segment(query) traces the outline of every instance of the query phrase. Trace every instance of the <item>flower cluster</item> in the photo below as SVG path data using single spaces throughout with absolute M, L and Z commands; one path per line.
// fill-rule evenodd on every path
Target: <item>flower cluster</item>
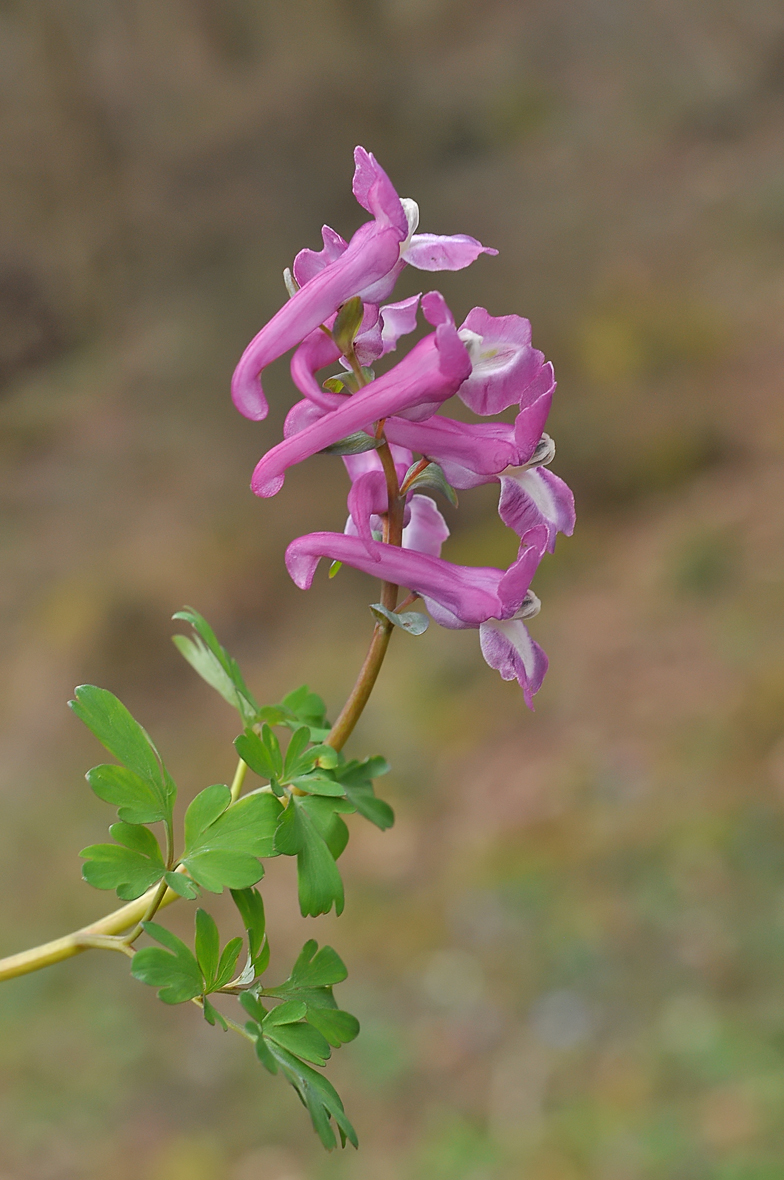
M 492 250 L 468 235 L 417 234 L 418 209 L 414 201 L 400 197 L 372 154 L 356 148 L 353 195 L 372 216 L 347 242 L 325 225 L 322 251 L 302 250 L 285 276 L 290 298 L 248 345 L 235 371 L 231 390 L 236 407 L 248 418 L 260 420 L 268 413 L 260 379 L 263 368 L 292 348 L 291 376 L 302 397 L 287 415 L 283 441 L 266 453 L 255 467 L 251 487 L 258 496 L 269 497 L 280 491 L 288 468 L 324 450 L 342 455 L 351 482 L 345 531 L 312 533 L 292 541 L 285 556 L 288 570 L 298 587 L 309 588 L 321 557 L 351 565 L 422 598 L 433 619 L 446 628 L 478 628 L 483 656 L 507 680 L 518 679 L 529 707 L 547 669 L 547 657 L 530 636 L 524 622 L 540 608 L 529 586 L 544 552 L 553 550 L 558 531 L 570 535 L 574 525 L 574 498 L 565 483 L 547 469 L 555 449 L 544 429 L 555 387 L 552 365 L 531 344 L 530 322 L 516 315 L 493 317 L 484 308 L 474 308 L 458 328 L 440 292 L 432 291 L 395 303 L 386 303 L 405 264 L 427 271 L 462 269 Z M 500 484 L 499 516 L 520 538 L 518 556 L 508 570 L 467 567 L 448 562 L 439 555 L 450 532 L 434 500 L 420 489 L 440 488 L 447 496 L 491 481 Z M 388 371 L 376 377 L 370 365 L 396 349 L 400 338 L 416 329 L 419 310 L 432 330 Z M 464 422 L 440 414 L 441 407 L 455 394 L 478 417 L 493 417 L 514 406 L 514 421 Z M 317 372 L 340 364 L 340 374 L 319 383 Z

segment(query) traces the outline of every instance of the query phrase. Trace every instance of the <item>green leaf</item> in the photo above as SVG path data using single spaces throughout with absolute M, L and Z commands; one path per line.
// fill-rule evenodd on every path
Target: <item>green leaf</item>
M 338 1047 L 355 1039 L 360 1030 L 359 1022 L 356 1017 L 343 1010 L 308 1006 L 307 1019 L 326 1039 L 334 1047 Z
M 231 793 L 229 788 L 223 784 L 213 784 L 197 794 L 187 808 L 184 821 L 184 830 L 186 850 L 193 846 L 209 826 L 214 823 L 229 806 L 231 802 Z
M 242 992 L 239 997 L 239 1001 L 241 1005 L 256 1022 L 261 1026 L 267 1014 L 267 1011 L 260 1002 L 256 996 L 249 992 Z
M 195 951 L 197 961 L 205 982 L 205 991 L 211 990 L 217 974 L 220 949 L 219 935 L 217 926 L 213 918 L 204 910 L 200 908 L 196 910 L 195 927 Z
M 220 958 L 215 983 L 215 990 L 224 987 L 234 976 L 237 962 L 242 946 L 242 937 L 235 937 L 226 944 Z
M 335 560 L 336 561 L 332 561 L 329 567 L 328 574 L 329 579 L 334 578 L 339 572 L 342 567 L 343 562 Z
M 378 449 L 382 445 L 383 439 L 374 437 L 361 430 L 348 435 L 323 449 L 318 453 L 336 455 L 355 455 Z
M 151 986 L 160 988 L 158 996 L 166 1004 L 177 1004 L 187 1001 L 201 994 L 203 985 L 202 975 L 195 957 L 184 943 L 172 933 L 156 923 L 151 921 L 142 923 L 146 933 L 168 949 L 164 950 L 157 947 L 145 947 L 135 953 L 131 965 L 131 973 L 137 979 Z
M 291 795 L 288 807 L 281 814 L 275 836 L 275 850 L 286 855 L 297 855 L 299 903 L 302 914 L 313 916 L 329 912 L 334 904 L 337 915 L 342 912 L 344 901 L 343 884 L 333 856 L 328 847 L 303 799 Z
M 355 337 L 362 323 L 364 311 L 362 301 L 359 296 L 354 296 L 345 301 L 339 308 L 336 318 L 332 327 L 332 337 L 343 355 L 348 355 L 352 350 Z
M 310 794 L 337 797 L 341 797 L 345 795 L 344 787 L 332 777 L 328 777 L 320 771 L 309 775 L 299 775 L 291 780 L 291 785 Z
M 420 611 L 410 611 L 398 612 L 390 610 L 380 603 L 370 605 L 370 609 L 375 618 L 380 621 L 386 619 L 395 626 L 414 636 L 422 635 L 429 627 L 429 618 Z
M 303 1001 L 292 1000 L 284 1002 L 265 1015 L 263 1022 L 265 1028 L 270 1025 L 279 1025 L 301 1021 L 306 1016 L 307 1006 Z
M 172 637 L 175 645 L 184 657 L 204 680 L 220 693 L 228 703 L 239 711 L 246 724 L 252 724 L 259 712 L 259 707 L 246 685 L 237 663 L 219 643 L 212 629 L 203 617 L 193 609 L 187 607 L 173 615 L 173 619 L 181 619 L 191 624 L 196 634 L 195 638 L 178 635 Z
M 225 1019 L 217 1009 L 204 996 L 203 1001 L 203 1014 L 205 1019 L 209 1024 L 214 1026 L 216 1022 L 220 1024 L 224 1031 L 228 1031 L 228 1026 Z
M 286 753 L 281 780 L 284 783 L 290 783 L 299 776 L 306 775 L 317 766 L 321 769 L 331 769 L 337 766 L 339 759 L 339 754 L 333 747 L 322 744 L 308 745 L 310 738 L 310 729 L 303 725 L 294 731 Z M 335 793 L 326 791 L 320 793 Z
M 454 508 L 458 506 L 458 499 L 454 488 L 449 484 L 441 467 L 436 462 L 431 462 L 411 479 L 411 483 L 407 482 L 419 466 L 419 462 L 415 462 L 410 468 L 403 480 L 401 486 L 408 492 L 416 491 L 422 488 L 428 488 L 438 491 L 442 494 Z
M 238 754 L 257 775 L 271 781 L 280 779 L 283 772 L 283 761 L 278 739 L 266 722 L 262 728 L 261 735 L 250 729 L 236 738 L 234 744 Z
M 241 798 L 229 807 L 225 802 L 230 795 L 227 787 L 209 787 L 200 795 L 208 797 L 189 820 L 189 814 L 200 799 L 198 795 L 186 814 L 186 845 L 182 863 L 196 882 L 209 891 L 219 893 L 225 886 L 239 890 L 248 888 L 261 879 L 264 870 L 257 858 L 275 855 L 273 841 L 281 806 L 276 797 L 268 792 L 255 792 Z
M 310 729 L 306 726 L 302 726 L 293 731 L 286 753 L 283 766 L 283 781 L 289 781 L 296 773 L 302 773 L 304 769 L 309 769 L 314 764 L 307 765 L 307 760 L 303 759 L 303 755 L 307 749 L 310 741 Z
M 265 1036 L 265 1041 L 269 1051 L 309 1111 L 315 1129 L 325 1147 L 329 1150 L 333 1149 L 337 1142 L 329 1120 L 333 1119 L 339 1130 L 342 1146 L 348 1140 L 357 1148 L 358 1142 L 356 1132 L 345 1114 L 343 1105 L 337 1093 L 325 1077 L 278 1044 Z
M 184 874 L 175 872 L 168 871 L 164 874 L 164 878 L 168 886 L 182 897 L 189 900 L 195 899 L 199 894 L 199 890 L 194 881 Z
M 146 732 L 125 707 L 111 692 L 89 685 L 81 685 L 75 691 L 75 700 L 68 702 L 71 708 L 107 750 L 135 776 L 147 783 L 158 809 L 162 811 L 162 818 L 170 818 L 176 791 L 175 786 L 162 763 L 155 747 Z M 126 779 L 124 789 L 122 778 L 109 783 L 109 791 L 131 791 L 131 796 L 120 801 L 131 807 L 139 803 L 138 794 L 134 796 L 131 782 Z M 105 798 L 95 787 L 91 784 L 99 797 Z
M 274 988 L 264 990 L 264 994 L 279 998 L 301 998 L 310 1006 L 335 1008 L 330 989 L 347 978 L 347 971 L 345 965 L 333 948 L 326 946 L 318 950 L 318 942 L 312 938 L 306 942 L 291 971 L 289 978 L 282 984 Z
M 118 816 L 123 821 L 132 824 L 145 824 L 171 819 L 171 800 L 164 789 L 159 776 L 157 783 L 144 779 L 126 767 L 112 764 L 102 764 L 91 769 L 85 776 L 95 794 L 104 801 L 118 807 Z
M 315 1065 L 324 1066 L 331 1055 L 331 1048 L 325 1037 L 313 1026 L 305 1022 L 293 1023 L 272 1023 L 268 1017 L 263 1026 L 263 1032 L 266 1039 L 274 1042 L 297 1056 Z
M 87 859 L 82 868 L 83 879 L 95 887 L 101 889 L 115 889 L 119 898 L 123 900 L 132 900 L 140 896 L 164 875 L 165 867 L 157 840 L 147 828 L 120 822 L 112 825 L 109 830 L 117 844 L 94 844 L 83 849 L 80 854 Z
M 344 390 L 345 386 L 344 381 L 338 377 L 331 377 L 322 382 L 322 387 L 329 392 L 340 393 Z
M 290 711 L 299 723 L 307 725 L 311 728 L 323 728 L 327 726 L 326 715 L 326 706 L 322 698 L 317 694 L 309 690 L 308 685 L 304 685 L 286 695 L 281 702 L 282 706 Z
M 263 947 L 265 936 L 265 912 L 262 898 L 258 890 L 251 888 L 240 890 L 231 890 L 231 895 L 240 915 L 247 934 L 250 959 L 255 964 Z
M 388 804 L 375 796 L 373 784 L 373 779 L 387 773 L 390 769 L 388 764 L 383 758 L 376 756 L 362 762 L 352 761 L 343 764 L 335 772 L 348 798 L 359 813 L 383 830 L 392 826 L 394 822 L 394 812 Z

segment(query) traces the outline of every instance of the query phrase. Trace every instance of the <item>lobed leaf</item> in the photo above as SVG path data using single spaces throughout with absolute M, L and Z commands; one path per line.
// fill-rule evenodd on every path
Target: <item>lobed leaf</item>
M 306 804 L 316 799 L 291 796 L 287 807 L 281 814 L 275 834 L 275 850 L 285 855 L 297 855 L 298 889 L 301 914 L 313 916 L 329 912 L 334 904 L 337 915 L 342 912 L 344 901 L 343 884 L 333 855 Z
M 208 788 L 193 800 L 185 816 L 186 844 L 181 862 L 198 884 L 209 891 L 219 893 L 225 887 L 239 890 L 249 888 L 261 879 L 264 870 L 257 858 L 275 855 L 273 840 L 281 806 L 276 797 L 268 792 L 253 793 L 243 797 L 229 807 L 230 793 L 227 787 L 220 784 Z
M 137 980 L 159 989 L 158 996 L 164 1003 L 173 1004 L 185 1002 L 200 995 L 203 989 L 202 975 L 195 957 L 186 945 L 172 933 L 156 923 L 151 921 L 142 923 L 146 933 L 167 949 L 156 947 L 145 947 L 135 953 L 131 965 L 131 973 Z
M 220 644 L 214 632 L 203 616 L 191 608 L 186 607 L 172 616 L 190 623 L 196 633 L 195 638 L 179 635 L 172 636 L 173 642 L 184 657 L 204 680 L 224 697 L 227 702 L 238 710 L 246 724 L 252 724 L 258 716 L 259 707 L 246 685 L 237 663 Z
M 375 796 L 373 779 L 387 773 L 389 769 L 388 763 L 381 757 L 376 756 L 368 759 L 363 762 L 353 761 L 344 764 L 337 769 L 336 774 L 348 800 L 353 804 L 358 812 L 384 831 L 394 824 L 394 813 L 390 805 Z
M 112 825 L 109 830 L 117 844 L 94 844 L 83 849 L 79 854 L 87 859 L 82 868 L 83 879 L 98 889 L 115 889 L 119 898 L 123 900 L 134 900 L 162 878 L 166 870 L 158 843 L 153 834 L 145 827 L 118 822 Z
M 75 699 L 69 702 L 70 707 L 101 743 L 127 769 L 125 774 L 110 773 L 121 769 L 108 766 L 97 767 L 89 773 L 88 780 L 98 796 L 121 805 L 135 811 L 153 810 L 157 818 L 170 820 L 176 792 L 176 788 L 164 766 L 154 745 L 144 729 L 132 716 L 125 706 L 108 690 L 89 685 L 81 685 L 75 691 Z M 135 823 L 156 821 L 132 819 L 126 814 L 119 818 Z M 142 789 L 139 780 L 147 786 Z

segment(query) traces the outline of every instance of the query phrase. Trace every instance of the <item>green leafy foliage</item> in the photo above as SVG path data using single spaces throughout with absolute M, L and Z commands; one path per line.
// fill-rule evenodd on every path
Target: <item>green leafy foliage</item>
M 254 772 L 261 777 L 269 780 L 273 787 L 278 786 L 283 773 L 283 757 L 278 739 L 269 724 L 264 723 L 260 734 L 251 729 L 237 737 L 234 744 L 238 754 Z
M 120 819 L 128 823 L 145 823 L 160 820 L 170 822 L 176 789 L 149 736 L 121 702 L 107 690 L 83 684 L 75 690 L 75 699 L 69 702 L 70 707 L 108 751 L 122 763 L 122 767 L 102 765 L 88 772 L 88 780 L 97 796 L 120 807 Z M 140 819 L 139 815 L 150 815 L 150 819 Z
M 187 607 L 173 615 L 173 619 L 181 619 L 191 624 L 195 633 L 194 637 L 176 635 L 172 637 L 174 644 L 199 675 L 231 705 L 237 709 L 246 724 L 253 724 L 259 713 L 259 707 L 246 685 L 241 672 L 236 662 L 219 642 L 207 621 L 195 610 Z
M 200 907 L 196 913 L 195 944 L 196 959 L 202 975 L 204 984 L 203 991 L 206 995 L 227 985 L 234 975 L 237 961 L 242 945 L 242 939 L 238 937 L 230 939 L 221 954 L 218 928 L 213 918 Z
M 158 996 L 166 1004 L 176 1004 L 185 1002 L 202 994 L 204 984 L 201 970 L 194 955 L 182 941 L 169 931 L 155 922 L 150 921 L 143 923 L 145 932 L 164 947 L 145 947 L 135 953 L 131 966 L 131 974 L 139 981 L 159 989 Z
M 156 784 L 142 778 L 126 767 L 103 763 L 87 772 L 86 778 L 95 794 L 101 799 L 118 807 L 118 817 L 126 823 L 143 824 L 171 820 L 171 801 L 167 796 L 160 782 Z
M 213 918 L 201 908 L 196 911 L 195 936 L 195 954 L 174 934 L 152 921 L 143 923 L 144 931 L 165 948 L 145 947 L 135 953 L 131 969 L 134 978 L 149 985 L 160 988 L 159 997 L 164 1003 L 173 1004 L 185 1002 L 198 996 L 204 997 L 204 1015 L 210 1024 L 220 1023 L 226 1029 L 226 1021 L 206 999 L 207 995 L 225 987 L 233 977 L 242 942 L 240 937 L 230 939 L 221 953 L 218 929 Z
M 424 613 L 417 611 L 409 611 L 397 612 L 389 609 L 379 602 L 370 606 L 371 612 L 377 620 L 387 620 L 410 635 L 417 636 L 423 634 L 429 626 L 429 619 Z
M 353 296 L 347 300 L 340 306 L 332 328 L 332 337 L 343 355 L 348 355 L 353 349 L 354 340 L 361 325 L 364 312 L 363 303 L 359 296 Z
M 248 943 L 248 961 L 242 974 L 241 983 L 251 982 L 265 971 L 268 965 L 270 956 L 269 944 L 265 934 L 266 927 L 263 901 L 257 889 L 250 888 L 242 890 L 232 890 L 231 895 L 240 914 L 246 931 Z
M 308 1006 L 308 1020 L 310 1024 L 317 1028 L 331 1045 L 336 1048 L 355 1039 L 360 1030 L 359 1021 L 351 1013 L 338 1009 L 312 1007 Z
M 195 797 L 187 810 L 185 818 L 185 849 L 181 862 L 196 882 L 209 891 L 219 893 L 223 888 L 246 889 L 263 877 L 263 868 L 257 858 L 275 855 L 273 840 L 281 806 L 273 794 L 258 792 L 245 796 L 232 805 L 229 788 L 220 783 L 207 788 Z
M 117 843 L 91 845 L 81 851 L 80 855 L 87 858 L 82 870 L 83 879 L 95 887 L 101 889 L 115 889 L 119 898 L 123 900 L 132 900 L 140 896 L 163 877 L 166 869 L 157 840 L 146 827 L 119 822 L 110 826 L 109 832 Z
M 259 712 L 259 719 L 267 722 L 273 726 L 286 726 L 294 730 L 302 725 L 307 725 L 311 731 L 311 740 L 321 742 L 328 736 L 330 727 L 326 717 L 326 706 L 321 697 L 304 685 L 286 695 L 278 705 L 263 707 Z
M 357 1137 L 334 1087 L 311 1066 L 325 1064 L 331 1053 L 330 1044 L 335 1044 L 313 1023 L 311 1006 L 300 1000 L 288 1000 L 269 1013 L 253 994 L 243 993 L 241 1003 L 252 1019 L 245 1027 L 255 1037 L 257 1056 L 271 1073 L 282 1072 L 292 1085 L 309 1112 L 315 1129 L 325 1147 L 330 1150 L 338 1144 L 331 1122 L 337 1126 L 342 1145 L 349 1141 L 356 1147 Z M 345 1013 L 349 1021 L 354 1019 Z
M 362 761 L 354 760 L 342 763 L 335 772 L 336 776 L 348 799 L 360 814 L 384 831 L 394 824 L 394 812 L 388 803 L 376 797 L 372 780 L 389 772 L 389 765 L 383 757 L 375 756 Z
M 348 435 L 323 449 L 320 453 L 336 455 L 354 455 L 377 449 L 381 446 L 383 439 L 374 437 L 363 431 L 358 431 Z
M 338 764 L 339 756 L 335 748 L 319 743 L 310 746 L 311 732 L 309 726 L 301 725 L 295 728 L 284 757 L 278 739 L 266 722 L 259 733 L 251 729 L 235 739 L 235 747 L 238 753 L 252 770 L 261 777 L 268 779 L 276 795 L 283 795 L 283 786 L 294 786 L 314 794 L 341 796 L 344 792 L 332 777 L 321 772 L 331 770 Z
M 354 811 L 353 805 L 342 799 L 292 795 L 286 808 L 281 812 L 275 836 L 275 850 L 281 854 L 297 856 L 299 901 L 302 914 L 313 916 L 328 912 L 334 904 L 337 915 L 342 912 L 344 904 L 343 884 L 335 861 L 345 847 L 348 837 L 348 830 L 338 811 Z
M 441 467 L 436 462 L 431 462 L 418 473 L 419 462 L 413 464 L 407 473 L 401 486 L 405 487 L 406 491 L 417 491 L 423 488 L 433 489 L 442 493 L 453 507 L 458 507 L 458 499 L 454 488 L 449 484 Z
M 284 1000 L 298 999 L 305 1002 L 309 1008 L 314 1007 L 335 1009 L 336 1005 L 332 993 L 332 987 L 346 979 L 348 974 L 344 962 L 333 948 L 326 946 L 319 950 L 317 940 L 311 939 L 305 943 L 286 981 L 276 987 L 263 990 L 263 995 Z

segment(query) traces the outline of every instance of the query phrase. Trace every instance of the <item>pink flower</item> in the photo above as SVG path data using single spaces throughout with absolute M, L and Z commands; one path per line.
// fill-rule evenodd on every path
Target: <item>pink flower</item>
M 327 532 L 310 534 L 292 541 L 286 552 L 286 565 L 293 580 L 302 590 L 310 587 L 319 560 L 324 557 L 339 561 L 398 585 L 406 587 L 421 596 L 435 621 L 449 628 L 479 628 L 481 646 L 486 659 L 505 679 L 518 678 L 528 705 L 540 686 L 547 667 L 547 657 L 528 635 L 522 619 L 533 614 L 529 586 L 547 544 L 547 529 L 540 527 L 532 530 L 523 538 L 517 559 L 507 571 L 486 567 L 468 567 L 453 564 L 431 554 L 387 545 L 374 541 L 367 544 L 357 537 Z
M 357 295 L 367 304 L 379 305 L 389 294 L 406 262 L 421 270 L 457 270 L 469 265 L 482 253 L 498 253 L 466 235 L 441 236 L 415 233 L 419 214 L 415 201 L 399 198 L 388 176 L 370 153 L 357 146 L 353 190 L 358 201 L 374 218 L 360 227 L 348 243 L 327 225 L 322 228 L 323 249 L 317 252 L 306 248 L 297 255 L 293 269 L 299 288 L 246 347 L 232 379 L 232 396 L 237 409 L 249 419 L 265 419 L 269 409 L 259 380 L 262 369 L 306 338 L 310 333 L 330 320 L 342 303 Z
M 297 430 L 264 455 L 254 471 L 251 486 L 255 494 L 264 497 L 275 495 L 282 487 L 286 469 L 358 431 L 370 428 L 378 421 L 394 414 L 428 415 L 455 392 L 470 370 L 468 355 L 453 326 L 444 324 L 422 340 L 390 371 L 371 382 L 350 398 L 345 398 L 337 408 Z

